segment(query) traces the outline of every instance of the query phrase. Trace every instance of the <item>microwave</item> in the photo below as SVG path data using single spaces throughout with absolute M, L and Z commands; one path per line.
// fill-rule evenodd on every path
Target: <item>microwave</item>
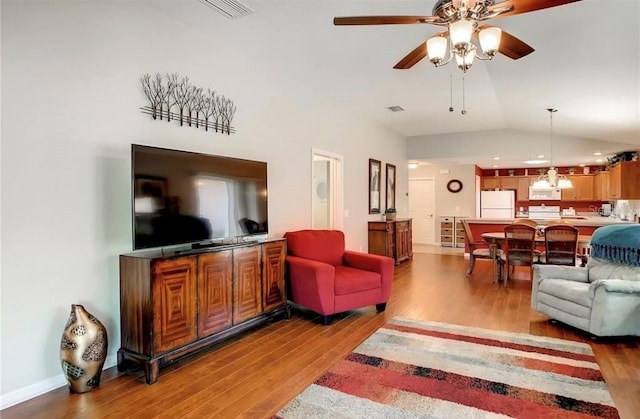
M 561 190 L 556 188 L 554 189 L 543 189 L 533 188 L 531 185 L 529 188 L 529 200 L 561 200 Z

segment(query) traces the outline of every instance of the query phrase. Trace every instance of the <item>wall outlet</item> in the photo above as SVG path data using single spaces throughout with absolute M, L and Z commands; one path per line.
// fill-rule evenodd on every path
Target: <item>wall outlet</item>
M 456 206 L 455 209 L 456 212 L 459 212 L 460 211 L 460 207 L 458 206 Z

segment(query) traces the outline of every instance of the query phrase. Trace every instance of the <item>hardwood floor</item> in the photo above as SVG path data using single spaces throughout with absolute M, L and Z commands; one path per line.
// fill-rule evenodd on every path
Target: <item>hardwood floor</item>
M 561 324 L 555 324 L 529 308 L 530 292 L 528 268 L 518 268 L 511 288 L 503 288 L 491 281 L 491 265 L 479 260 L 471 278 L 464 277 L 468 261 L 459 254 L 438 254 L 416 253 L 413 260 L 397 267 L 392 295 L 385 312 L 377 315 L 374 306 L 338 316 L 331 326 L 322 326 L 311 312 L 294 310 L 292 319 L 271 323 L 204 352 L 161 369 L 159 381 L 153 385 L 144 385 L 144 375 L 139 371 L 119 375 L 114 367 L 104 372 L 102 384 L 93 391 L 83 394 L 69 394 L 67 388 L 61 388 L 0 412 L 2 418 L 94 418 L 167 417 L 266 418 L 273 414 L 392 317 L 399 316 L 562 338 L 591 344 L 622 419 L 640 418 L 640 339 L 611 339 L 594 342 L 587 335 Z

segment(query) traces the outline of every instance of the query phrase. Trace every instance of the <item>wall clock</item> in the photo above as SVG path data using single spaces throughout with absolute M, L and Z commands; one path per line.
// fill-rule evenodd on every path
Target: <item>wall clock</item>
M 462 182 L 460 180 L 455 179 L 451 180 L 447 183 L 447 188 L 449 192 L 453 193 L 457 193 L 462 190 L 463 186 Z

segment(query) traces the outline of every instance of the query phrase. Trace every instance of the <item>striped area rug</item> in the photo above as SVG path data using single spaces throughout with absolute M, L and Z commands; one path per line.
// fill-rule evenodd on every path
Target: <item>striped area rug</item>
M 537 418 L 619 418 L 618 414 L 590 347 L 586 344 L 551 338 L 394 317 L 280 411 L 274 418 Z

